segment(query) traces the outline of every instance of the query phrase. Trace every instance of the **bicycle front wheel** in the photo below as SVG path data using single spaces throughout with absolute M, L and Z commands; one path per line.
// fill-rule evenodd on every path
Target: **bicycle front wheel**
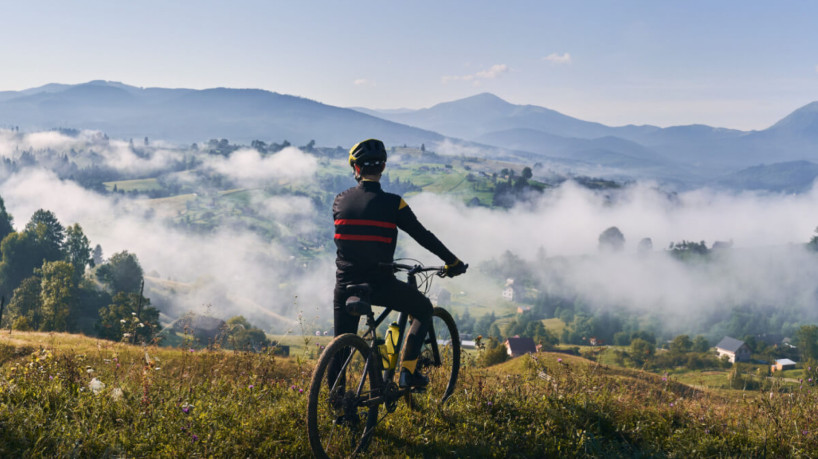
M 459 372 L 461 353 L 461 346 L 459 334 L 453 318 L 447 310 L 435 306 L 429 332 L 422 346 L 418 364 L 421 371 L 428 377 L 430 381 L 425 394 L 419 395 L 421 399 L 426 398 L 430 401 L 442 405 L 453 394 Z
M 380 381 L 375 373 L 374 365 L 370 359 L 371 349 L 361 337 L 351 333 L 338 336 L 327 346 L 317 364 L 312 377 L 308 402 L 307 421 L 310 446 L 315 457 L 347 457 L 359 454 L 367 448 L 377 421 L 379 405 L 375 400 Z

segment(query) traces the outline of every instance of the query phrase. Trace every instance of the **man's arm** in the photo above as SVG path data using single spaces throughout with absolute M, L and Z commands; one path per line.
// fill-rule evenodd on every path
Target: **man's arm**
M 444 245 L 433 233 L 428 230 L 420 223 L 415 215 L 403 199 L 401 198 L 398 213 L 397 226 L 408 234 L 423 247 L 436 255 L 440 258 L 448 265 L 454 265 L 459 259 L 450 251 Z

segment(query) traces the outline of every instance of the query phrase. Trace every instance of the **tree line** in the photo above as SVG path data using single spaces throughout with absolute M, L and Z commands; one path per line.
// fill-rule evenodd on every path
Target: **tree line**
M 143 272 L 136 255 L 124 250 L 105 260 L 100 245 L 93 247 L 78 222 L 65 228 L 52 211 L 38 209 L 21 231 L 14 231 L 12 216 L 6 210 L 4 201 L 0 198 L 0 316 L 0 326 L 16 330 L 79 332 L 112 340 L 150 341 L 159 330 L 159 313 L 142 294 Z

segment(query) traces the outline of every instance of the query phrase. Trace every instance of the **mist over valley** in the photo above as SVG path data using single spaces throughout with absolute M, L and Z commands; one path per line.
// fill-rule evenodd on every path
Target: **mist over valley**
M 472 267 L 466 277 L 436 283 L 434 295 L 442 288 L 451 293 L 454 313 L 479 318 L 493 313 L 498 332 L 514 324 L 519 306 L 541 319 L 562 319 L 569 332 L 558 337 L 576 345 L 594 335 L 611 343 L 615 334 L 647 330 L 665 339 L 680 334 L 703 335 L 713 343 L 725 335 L 792 335 L 801 325 L 815 321 L 817 258 L 809 243 L 818 224 L 814 130 L 809 130 L 810 105 L 764 131 L 745 132 L 702 126 L 662 128 L 651 126 L 611 127 L 572 118 L 541 107 L 512 105 L 488 93 L 415 111 L 350 110 L 265 91 L 138 88 L 108 81 L 79 85 L 53 85 L 0 95 L 0 195 L 18 233 L 39 208 L 53 212 L 65 228 L 78 222 L 93 247 L 99 244 L 104 258 L 123 251 L 136 255 L 145 275 L 145 293 L 165 326 L 191 312 L 224 320 L 240 314 L 269 333 L 331 333 L 331 295 L 334 278 L 334 249 L 330 206 L 336 193 L 355 184 L 346 161 L 348 146 L 364 137 L 382 137 L 391 151 L 383 188 L 403 195 L 424 224 Z M 405 236 L 400 239 L 399 254 L 433 264 L 440 263 Z M 611 248 L 601 235 L 613 227 L 623 237 Z M 512 280 L 516 297 L 511 301 L 501 295 Z M 490 333 L 471 324 L 468 333 Z

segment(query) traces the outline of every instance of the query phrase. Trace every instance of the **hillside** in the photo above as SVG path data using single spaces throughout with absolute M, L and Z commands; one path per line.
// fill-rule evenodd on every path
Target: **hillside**
M 119 456 L 309 457 L 305 421 L 307 386 L 313 362 L 309 355 L 287 358 L 238 352 L 140 347 L 72 335 L 4 332 L 0 337 L 0 454 L 5 457 L 60 456 L 104 457 Z M 522 357 L 485 371 L 466 362 L 455 394 L 443 408 L 422 413 L 410 411 L 402 401 L 396 412 L 387 416 L 376 429 L 376 438 L 368 453 L 377 456 L 439 457 L 444 456 L 470 457 L 753 456 L 814 456 L 818 451 L 818 422 L 812 412 L 818 397 L 816 391 L 807 387 L 791 393 L 738 391 L 718 394 L 692 388 L 655 375 L 596 364 L 562 354 L 541 353 L 533 357 Z
M 818 164 L 807 161 L 794 161 L 782 163 L 756 166 L 738 171 L 723 178 L 718 181 L 720 185 L 740 190 L 762 190 L 791 193 L 801 193 L 809 191 L 818 175 Z
M 402 125 L 347 109 L 330 106 L 308 99 L 260 90 L 220 88 L 201 90 L 153 88 L 138 88 L 114 82 L 93 81 L 77 85 L 50 85 L 16 93 L 8 92 L 0 94 L 0 126 L 17 126 L 26 130 L 64 128 L 100 130 L 115 138 L 159 138 L 167 141 L 183 143 L 201 142 L 210 138 L 225 138 L 246 143 L 258 139 L 295 142 L 303 145 L 313 139 L 321 145 L 350 145 L 375 133 L 389 143 L 409 143 L 414 145 L 442 141 L 443 135 Z

